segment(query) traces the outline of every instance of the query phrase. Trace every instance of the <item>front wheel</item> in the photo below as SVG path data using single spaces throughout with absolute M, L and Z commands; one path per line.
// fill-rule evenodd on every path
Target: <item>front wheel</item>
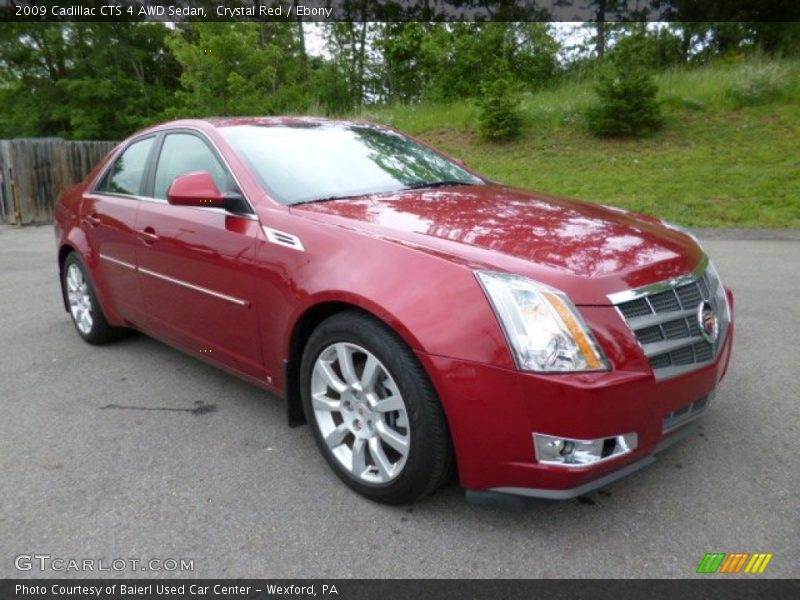
M 451 472 L 452 453 L 447 425 L 441 406 L 424 370 L 412 352 L 395 333 L 378 321 L 360 313 L 348 312 L 336 315 L 323 322 L 312 334 L 305 349 L 301 368 L 302 392 L 305 413 L 322 453 L 339 477 L 352 488 L 370 499 L 391 504 L 411 503 L 441 486 Z

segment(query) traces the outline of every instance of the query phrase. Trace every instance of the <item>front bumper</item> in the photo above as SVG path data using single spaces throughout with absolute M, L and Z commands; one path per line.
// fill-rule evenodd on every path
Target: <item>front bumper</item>
M 639 459 L 607 474 L 572 488 L 564 489 L 552 489 L 505 487 L 493 488 L 489 491 L 493 493 L 555 500 L 565 500 L 584 495 L 595 490 L 606 486 L 632 474 L 653 463 L 659 453 L 687 436 L 696 429 L 697 421 L 693 419 L 692 421 L 672 431 L 663 438 L 652 454 Z
M 712 398 L 717 385 L 724 375 L 730 358 L 734 332 L 732 322 L 725 343 L 714 363 L 685 375 L 657 382 L 651 371 L 615 369 L 609 372 L 554 375 L 527 373 L 421 353 L 420 357 L 430 373 L 444 405 L 454 443 L 461 484 L 467 489 L 554 499 L 572 498 L 609 484 L 653 462 L 656 454 L 688 433 L 697 419 L 683 417 L 691 405 Z M 638 433 L 638 447 L 633 451 L 597 464 L 579 468 L 544 464 L 536 462 L 532 432 L 585 440 L 612 437 L 631 432 Z M 693 417 L 702 416 L 709 409 L 707 400 L 703 411 L 689 414 Z

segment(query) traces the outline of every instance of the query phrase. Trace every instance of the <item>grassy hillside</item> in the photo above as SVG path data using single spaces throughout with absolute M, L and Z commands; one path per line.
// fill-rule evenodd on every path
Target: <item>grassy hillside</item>
M 398 106 L 363 111 L 359 117 L 393 125 L 418 136 L 467 161 L 475 169 L 496 181 L 651 213 L 683 225 L 699 227 L 800 227 L 800 61 L 751 61 L 663 73 L 657 78 L 666 120 L 665 128 L 652 138 L 627 140 L 599 140 L 587 133 L 582 110 L 594 100 L 592 81 L 572 82 L 550 91 L 523 96 L 524 136 L 517 142 L 502 144 L 483 142 L 476 133 L 477 107 L 468 102 L 451 105 Z

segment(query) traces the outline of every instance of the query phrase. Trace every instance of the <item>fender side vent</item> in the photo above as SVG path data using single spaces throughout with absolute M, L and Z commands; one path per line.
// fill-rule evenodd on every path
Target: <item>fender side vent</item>
M 304 251 L 304 246 L 298 237 L 292 234 L 273 229 L 265 226 L 262 227 L 268 241 L 274 244 L 294 249 L 300 251 Z

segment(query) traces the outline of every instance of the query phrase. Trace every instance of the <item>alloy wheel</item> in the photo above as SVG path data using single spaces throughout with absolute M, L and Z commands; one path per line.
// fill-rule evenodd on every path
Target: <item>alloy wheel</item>
M 88 283 L 83 273 L 77 264 L 73 263 L 67 267 L 66 282 L 67 294 L 71 313 L 77 328 L 82 334 L 87 335 L 91 332 L 93 324 L 92 301 L 89 292 Z
M 405 403 L 394 379 L 386 367 L 369 351 L 353 343 L 339 342 L 327 346 L 319 355 L 314 364 L 311 380 L 311 400 L 315 423 L 326 445 L 343 469 L 359 481 L 370 484 L 386 484 L 399 477 L 406 463 L 411 445 L 409 420 Z

